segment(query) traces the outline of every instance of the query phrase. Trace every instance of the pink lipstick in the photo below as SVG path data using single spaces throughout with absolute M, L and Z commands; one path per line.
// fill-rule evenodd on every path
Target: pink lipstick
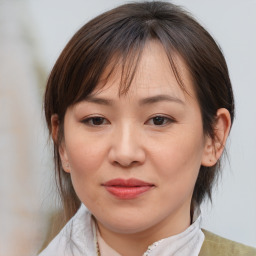
M 137 179 L 131 178 L 133 179 L 126 179 L 128 180 L 122 179 L 114 179 L 107 182 L 103 184 L 107 191 L 113 195 L 121 199 L 133 199 L 146 192 L 152 188 L 154 187 L 154 185 Z

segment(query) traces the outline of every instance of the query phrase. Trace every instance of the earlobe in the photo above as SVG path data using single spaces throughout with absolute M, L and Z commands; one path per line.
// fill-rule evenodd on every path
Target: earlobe
M 60 157 L 61 158 L 62 166 L 63 170 L 68 173 L 70 173 L 70 166 L 69 161 L 67 156 L 64 142 L 62 141 L 59 146 L 58 148 Z
M 231 125 L 231 119 L 230 114 L 228 110 L 224 108 L 219 108 L 216 114 L 216 119 L 214 127 L 214 137 L 207 136 L 205 143 L 204 153 L 201 164 L 208 167 L 215 165 L 222 154 L 230 131 Z
M 59 115 L 55 114 L 51 116 L 51 124 L 52 138 L 56 147 L 58 147 L 59 156 L 60 156 L 62 164 L 62 167 L 64 171 L 69 173 L 70 171 L 70 166 L 68 160 L 68 158 L 66 154 L 65 146 L 63 141 L 59 142 L 58 140 L 59 126 L 59 121 L 58 116 Z

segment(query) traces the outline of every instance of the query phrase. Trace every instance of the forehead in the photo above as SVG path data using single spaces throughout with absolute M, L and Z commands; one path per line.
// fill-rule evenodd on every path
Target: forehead
M 118 57 L 114 57 L 101 76 L 100 80 L 96 87 L 91 94 L 99 94 L 108 96 L 119 96 L 126 95 L 133 96 L 143 94 L 146 96 L 151 96 L 151 94 L 170 94 L 183 100 L 189 95 L 190 97 L 194 98 L 195 94 L 191 77 L 184 60 L 176 53 L 172 56 L 174 65 L 179 77 L 178 79 L 173 68 L 164 48 L 160 42 L 155 40 L 151 40 L 144 47 L 137 66 L 133 60 L 131 69 L 127 64 L 128 68 Z M 125 84 L 130 78 L 131 83 L 129 85 Z M 127 90 L 123 90 L 123 87 L 129 87 Z M 134 70 L 134 76 L 131 75 Z M 125 91 L 125 93 L 121 92 Z

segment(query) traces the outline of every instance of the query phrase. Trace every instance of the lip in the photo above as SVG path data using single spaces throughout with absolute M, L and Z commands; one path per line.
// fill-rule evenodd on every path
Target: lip
M 135 178 L 127 179 L 121 179 L 120 178 L 116 179 L 110 180 L 103 184 L 103 185 L 109 193 L 120 199 L 134 199 L 138 197 L 146 192 L 150 190 L 154 187 L 154 184 L 142 181 L 143 180 L 133 179 Z

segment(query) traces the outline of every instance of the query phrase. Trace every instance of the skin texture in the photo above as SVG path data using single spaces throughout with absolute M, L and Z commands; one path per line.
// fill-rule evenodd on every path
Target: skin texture
M 149 245 L 158 240 L 184 231 L 190 224 L 190 209 L 192 194 L 199 170 L 201 165 L 210 166 L 216 163 L 223 150 L 230 126 L 230 118 L 227 109 L 219 109 L 216 116 L 216 139 L 214 140 L 203 134 L 202 118 L 191 80 L 185 64 L 180 57 L 176 55 L 176 64 L 186 87 L 187 93 L 182 90 L 175 78 L 163 48 L 158 42 L 151 41 L 146 46 L 143 52 L 142 58 L 131 86 L 127 94 L 119 96 L 119 87 L 121 70 L 117 70 L 109 79 L 103 89 L 100 84 L 89 98 L 69 108 L 65 114 L 64 127 L 64 139 L 59 150 L 64 170 L 70 173 L 73 185 L 78 196 L 96 218 L 99 229 L 103 238 L 110 246 L 123 255 L 142 255 Z M 104 184 L 108 181 L 117 178 L 127 179 L 134 178 L 152 184 L 152 188 L 133 199 L 120 199 L 108 192 Z M 53 130 L 53 137 L 57 136 L 58 128 L 57 117 L 52 117 Z

